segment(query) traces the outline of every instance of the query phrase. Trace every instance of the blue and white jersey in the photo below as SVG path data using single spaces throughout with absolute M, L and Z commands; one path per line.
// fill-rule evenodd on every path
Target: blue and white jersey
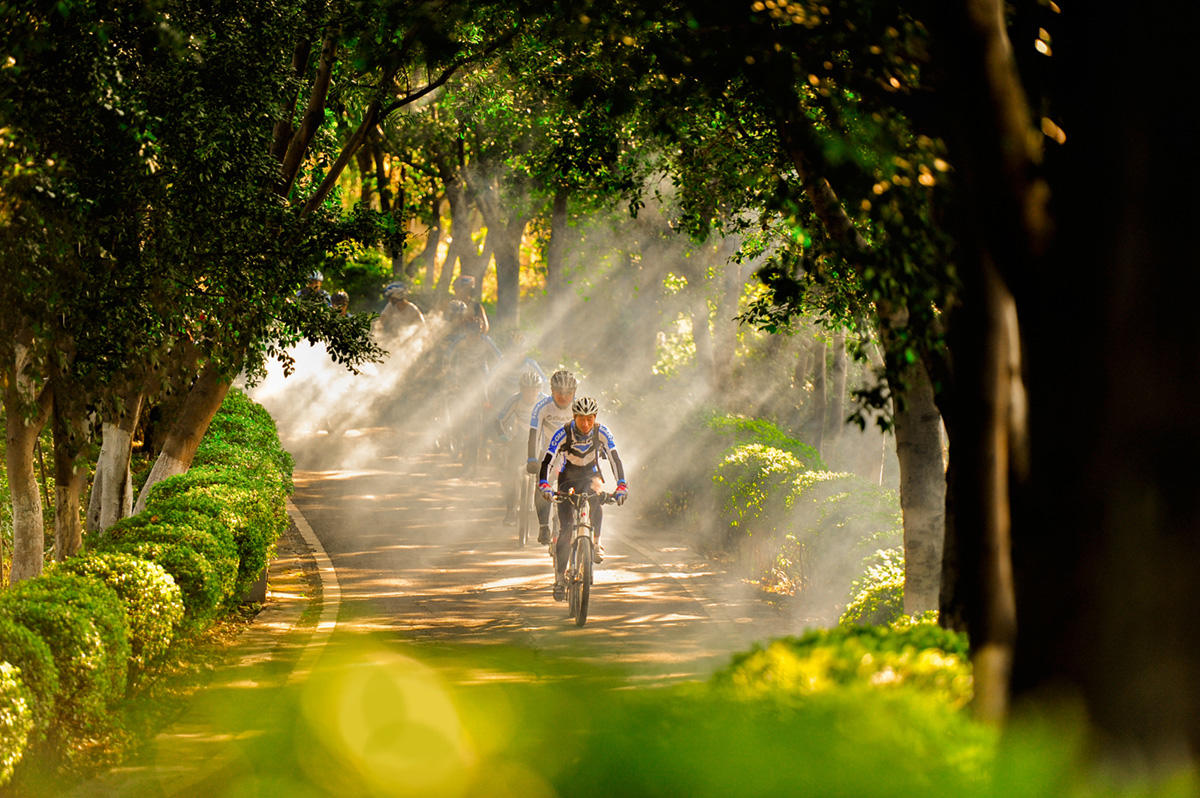
M 545 452 L 551 438 L 555 432 L 574 419 L 570 401 L 566 407 L 559 408 L 551 395 L 547 395 L 533 406 L 530 421 L 530 429 L 537 431 L 534 456 L 539 457 Z
M 550 460 L 548 474 L 561 473 L 568 466 L 599 471 L 598 462 L 601 457 L 617 463 L 615 442 L 607 427 L 598 423 L 591 434 L 584 435 L 579 432 L 573 421 L 563 426 L 551 438 L 547 451 Z
M 511 439 L 521 429 L 520 425 L 523 419 L 531 413 L 534 406 L 547 395 L 538 393 L 530 403 L 522 402 L 522 395 L 519 390 L 511 396 L 497 416 L 497 422 L 504 435 Z

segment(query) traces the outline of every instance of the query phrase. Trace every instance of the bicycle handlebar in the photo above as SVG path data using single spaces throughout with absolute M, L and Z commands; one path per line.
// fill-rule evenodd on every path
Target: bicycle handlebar
M 600 497 L 601 504 L 615 503 L 615 494 L 607 492 L 587 490 L 580 491 L 570 490 L 566 491 L 556 490 L 554 493 L 554 501 L 558 501 L 569 500 L 573 498 L 589 498 L 593 496 Z

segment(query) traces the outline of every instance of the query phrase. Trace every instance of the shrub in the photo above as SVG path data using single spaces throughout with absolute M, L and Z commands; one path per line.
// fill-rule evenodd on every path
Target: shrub
M 206 617 L 231 596 L 235 588 L 239 563 L 237 548 L 229 529 L 206 514 L 178 509 L 161 512 L 151 508 L 136 516 L 124 519 L 95 536 L 93 548 L 97 550 L 127 550 L 128 544 L 148 542 L 186 546 L 196 552 L 207 564 L 197 573 L 204 574 L 204 587 L 190 591 L 193 598 L 208 597 L 198 604 L 186 600 L 189 590 L 165 562 L 159 562 L 174 578 L 185 595 L 185 606 L 191 614 Z M 201 612 L 192 614 L 195 608 Z
M 55 571 L 17 584 L 0 596 L 0 614 L 29 629 L 44 640 L 53 656 L 59 679 L 60 690 L 55 703 L 55 726 L 83 729 L 101 721 L 105 709 L 124 694 L 130 650 L 124 610 L 115 592 L 98 579 Z
M 284 498 L 285 494 L 280 486 L 256 487 L 251 478 L 244 478 L 209 466 L 191 469 L 188 473 L 165 480 L 153 489 L 148 504 L 148 511 L 157 512 L 180 509 L 206 514 L 231 533 L 239 559 L 237 577 L 231 596 L 236 602 L 259 577 L 273 553 L 276 540 L 287 530 L 288 520 Z
M 867 559 L 865 574 L 852 582 L 851 593 L 853 597 L 840 618 L 842 624 L 876 625 L 893 623 L 903 616 L 905 579 L 903 551 L 898 548 L 878 551 Z
M 68 572 L 99 578 L 115 591 L 123 604 L 129 629 L 131 656 L 131 678 L 139 675 L 166 651 L 183 620 L 184 608 L 180 588 L 166 570 L 156 563 L 121 552 L 90 552 L 69 559 L 57 567 Z
M 0 614 L 0 661 L 6 661 L 20 669 L 22 681 L 30 693 L 33 725 L 32 741 L 38 740 L 49 726 L 54 713 L 56 697 L 59 691 L 58 671 L 50 648 L 42 638 L 26 627 L 16 623 L 6 615 Z
M 713 677 L 717 683 L 734 688 L 739 693 L 753 696 L 777 691 L 802 696 L 826 692 L 835 688 L 853 685 L 874 689 L 914 689 L 934 696 L 955 707 L 962 707 L 972 696 L 972 679 L 965 636 L 942 628 L 929 621 L 904 621 L 890 626 L 851 626 L 812 631 L 801 637 L 785 637 L 735 656 L 730 666 Z
M 128 540 L 110 546 L 107 551 L 126 554 L 149 561 L 159 566 L 169 574 L 180 590 L 184 611 L 182 629 L 193 631 L 204 628 L 213 618 L 225 595 L 221 585 L 221 578 L 214 566 L 193 548 L 185 544 L 160 541 L 144 541 Z
M 0 785 L 5 784 L 11 777 L 13 770 L 23 753 L 33 729 L 33 721 L 30 693 L 21 678 L 19 668 L 5 661 L 0 661 Z
M 193 467 L 215 464 L 227 467 L 241 465 L 254 460 L 269 462 L 275 472 L 285 482 L 285 491 L 290 494 L 293 459 L 280 442 L 274 420 L 265 408 L 255 403 L 239 390 L 231 388 L 205 434 L 193 461 Z

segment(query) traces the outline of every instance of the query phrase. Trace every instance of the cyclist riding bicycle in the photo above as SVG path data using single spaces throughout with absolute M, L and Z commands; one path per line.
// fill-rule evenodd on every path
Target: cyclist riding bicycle
M 540 457 L 546 450 L 551 439 L 557 430 L 573 419 L 571 404 L 574 399 L 577 386 L 576 376 L 566 370 L 557 370 L 550 378 L 551 394 L 538 401 L 531 413 L 527 450 L 526 470 L 530 474 L 538 474 Z M 539 523 L 538 544 L 550 543 L 550 502 L 539 493 L 535 496 L 535 507 Z
M 564 492 L 572 489 L 576 492 L 595 490 L 602 477 L 599 466 L 600 457 L 608 460 L 617 483 L 613 496 L 618 505 L 623 504 L 628 491 L 623 468 L 613 437 L 605 426 L 596 423 L 597 403 L 593 398 L 585 396 L 575 400 L 572 405 L 573 419 L 555 433 L 542 460 L 539 472 L 539 491 L 548 502 L 553 498 L 555 488 L 550 485 L 549 478 L 552 473 L 557 475 L 557 491 Z M 558 570 L 555 575 L 554 597 L 560 601 L 565 594 L 565 567 L 569 560 L 574 524 L 574 510 L 568 502 L 559 503 L 559 534 L 556 542 Z M 593 560 L 598 563 L 604 561 L 601 543 L 602 504 L 599 494 L 589 498 L 595 545 Z
M 530 414 L 534 405 L 547 395 L 540 393 L 542 378 L 536 371 L 529 370 L 522 373 L 518 380 L 519 391 L 509 398 L 496 418 L 499 439 L 503 448 L 501 481 L 506 511 L 503 524 L 515 523 L 520 481 L 526 477 L 523 467 L 525 446 L 518 436 L 523 427 L 523 422 Z

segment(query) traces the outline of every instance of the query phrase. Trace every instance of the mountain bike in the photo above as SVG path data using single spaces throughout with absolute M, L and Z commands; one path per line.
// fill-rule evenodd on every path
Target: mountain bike
M 602 504 L 614 502 L 613 494 L 588 490 L 577 492 L 571 489 L 567 491 L 555 491 L 554 503 L 568 502 L 572 505 L 575 521 L 566 573 L 569 617 L 574 618 L 576 626 L 582 627 L 586 623 L 590 600 L 590 593 L 593 582 L 594 554 L 595 545 L 591 520 L 590 497 L 599 496 Z M 552 541 L 551 550 L 556 575 L 560 572 L 557 553 L 558 547 Z

